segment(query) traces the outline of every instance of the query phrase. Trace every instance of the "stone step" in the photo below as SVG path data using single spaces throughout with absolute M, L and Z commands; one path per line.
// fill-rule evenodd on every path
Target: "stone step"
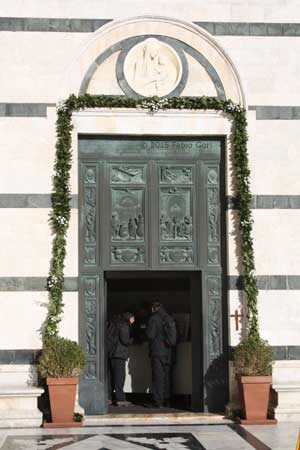
M 123 425 L 174 425 L 179 424 L 183 425 L 200 424 L 225 424 L 232 423 L 232 421 L 225 419 L 223 415 L 200 413 L 185 412 L 181 413 L 158 413 L 146 414 L 132 414 L 128 413 L 113 414 L 89 416 L 86 416 L 84 422 L 84 426 Z

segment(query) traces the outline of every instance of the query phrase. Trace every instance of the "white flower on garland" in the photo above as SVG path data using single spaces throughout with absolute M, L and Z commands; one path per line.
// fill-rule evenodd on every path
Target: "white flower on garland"
M 228 105 L 226 107 L 227 112 L 231 113 L 238 112 L 239 112 L 239 113 L 243 111 L 243 108 L 238 104 L 233 103 L 231 100 Z
M 59 224 L 64 226 L 67 225 L 67 220 L 66 218 L 62 216 L 58 216 L 56 219 Z
M 62 111 L 66 111 L 67 109 L 67 108 L 65 100 L 61 99 L 57 102 L 56 106 L 56 110 L 57 112 Z
M 53 275 L 49 277 L 48 282 L 48 288 L 50 289 L 55 286 L 58 285 L 59 281 L 58 277 L 54 275 Z
M 158 100 L 153 99 L 149 100 L 146 100 L 141 103 L 140 106 L 142 109 L 146 109 L 148 110 L 150 114 L 154 114 L 154 113 L 159 111 L 160 110 L 165 109 L 167 108 L 169 103 L 168 99 L 160 99 Z

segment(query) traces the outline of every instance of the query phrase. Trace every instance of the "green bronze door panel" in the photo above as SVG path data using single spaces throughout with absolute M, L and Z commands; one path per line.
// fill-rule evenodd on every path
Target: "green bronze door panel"
M 190 268 L 197 265 L 197 249 L 196 245 L 197 237 L 197 220 L 195 212 L 195 206 L 197 203 L 197 194 L 195 185 L 196 179 L 196 163 L 192 164 L 188 164 L 184 161 L 180 163 L 174 160 L 166 162 L 157 163 L 158 179 L 157 189 L 158 191 L 159 225 L 158 239 L 159 247 L 157 250 L 158 256 L 158 266 L 163 267 L 169 266 L 172 267 L 177 266 Z
M 119 163 L 113 162 L 104 162 L 104 180 L 103 193 L 107 203 L 107 214 L 103 214 L 103 230 L 104 228 L 102 249 L 104 265 L 113 269 L 133 268 L 137 266 L 140 268 L 145 268 L 148 261 L 148 181 L 148 164 L 132 161 L 124 164 L 124 161 Z

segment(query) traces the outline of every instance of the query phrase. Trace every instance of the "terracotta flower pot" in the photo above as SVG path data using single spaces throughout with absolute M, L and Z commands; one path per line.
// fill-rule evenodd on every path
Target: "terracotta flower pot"
M 268 408 L 269 397 L 272 380 L 272 376 L 239 376 L 238 379 L 238 383 L 240 395 L 242 409 L 244 418 L 249 421 L 263 421 L 267 420 Z
M 69 378 L 47 378 L 47 382 L 49 393 L 50 402 L 51 410 L 52 422 L 56 423 L 73 422 L 73 418 L 75 402 L 76 392 L 76 387 L 79 381 L 79 377 L 71 377 Z

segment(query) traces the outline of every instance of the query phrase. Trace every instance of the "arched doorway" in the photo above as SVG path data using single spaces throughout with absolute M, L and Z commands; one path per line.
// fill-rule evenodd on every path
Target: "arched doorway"
M 80 340 L 87 353 L 88 367 L 80 388 L 80 401 L 88 414 L 102 414 L 106 413 L 105 324 L 107 315 L 107 273 L 128 271 L 197 272 L 201 292 L 198 304 L 201 319 L 197 326 L 201 357 L 193 360 L 201 380 L 194 405 L 197 410 L 219 411 L 226 400 L 227 382 L 227 304 L 224 280 L 226 273 L 225 178 L 229 177 L 230 123 L 222 114 L 212 112 L 168 111 L 150 115 L 143 111 L 100 110 L 79 112 L 74 115 L 74 147 L 78 149 L 79 173 L 79 248 L 79 269 L 80 291 L 79 308 Z M 128 54 L 153 36 L 164 45 L 171 46 L 179 53 L 181 63 L 180 94 L 204 94 L 195 81 L 193 63 L 201 67 L 204 86 L 214 91 L 216 95 L 243 103 L 243 95 L 236 72 L 230 60 L 207 33 L 179 21 L 159 18 L 138 18 L 127 21 L 114 23 L 97 34 L 82 56 L 80 70 L 74 73 L 73 82 L 78 85 L 78 73 L 87 66 L 80 92 L 102 93 L 96 90 L 102 85 L 105 94 L 131 94 L 126 91 L 131 82 L 122 78 L 126 71 L 120 69 Z M 168 233 L 162 238 L 161 226 L 168 229 L 168 223 L 163 223 L 161 205 L 180 210 L 188 197 L 191 205 L 176 220 L 192 230 L 190 240 L 180 240 L 180 236 Z M 126 202 L 143 204 L 143 212 L 135 211 L 138 217 L 123 217 L 118 226 L 126 230 L 114 240 L 113 222 L 120 219 L 120 204 Z M 131 238 L 128 225 L 130 218 L 144 221 L 144 240 Z M 139 174 L 132 185 L 127 174 L 120 176 L 122 167 Z M 175 42 L 184 38 L 184 45 L 176 48 Z M 174 174 L 182 180 L 176 184 L 171 181 Z M 115 79 L 109 84 L 102 84 L 103 78 L 108 79 Z M 185 217 L 192 217 L 191 222 L 184 224 Z M 173 173 L 168 184 L 168 169 Z M 175 188 L 175 203 L 170 199 Z M 133 23 L 137 34 L 132 36 Z M 119 209 L 115 216 L 114 203 Z

